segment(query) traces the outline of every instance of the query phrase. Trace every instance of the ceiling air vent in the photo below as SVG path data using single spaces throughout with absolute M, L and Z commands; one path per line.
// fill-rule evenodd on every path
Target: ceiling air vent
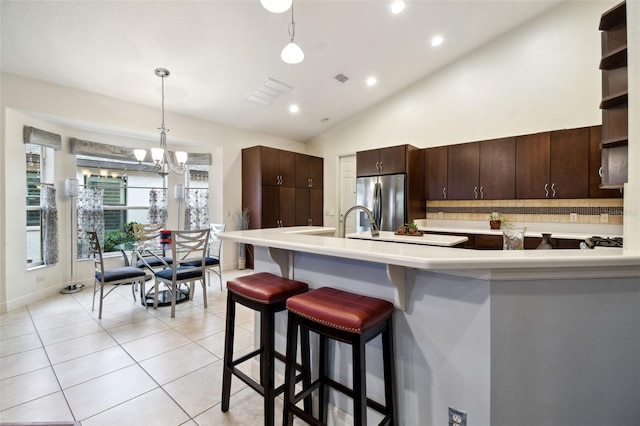
M 341 73 L 337 75 L 334 78 L 341 83 L 345 83 L 348 79 L 349 81 L 349 77 Z

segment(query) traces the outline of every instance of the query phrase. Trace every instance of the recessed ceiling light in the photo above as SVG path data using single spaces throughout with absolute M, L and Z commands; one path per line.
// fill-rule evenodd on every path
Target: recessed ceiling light
M 299 108 L 298 105 L 294 105 L 296 104 L 289 106 L 289 110 L 291 113 L 295 113 L 299 112 Z
M 391 12 L 394 14 L 398 14 L 402 12 L 404 10 L 405 6 L 405 2 L 400 0 L 395 0 L 391 5 Z
M 442 36 L 436 35 L 438 36 L 434 36 L 431 41 L 431 45 L 434 47 L 438 46 L 442 44 L 444 40 Z
M 368 79 L 367 77 L 366 84 L 368 86 L 373 86 L 377 83 L 377 79 L 374 77 L 369 77 Z

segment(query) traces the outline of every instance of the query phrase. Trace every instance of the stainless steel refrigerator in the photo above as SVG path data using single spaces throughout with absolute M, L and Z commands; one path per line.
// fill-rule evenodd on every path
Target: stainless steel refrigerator
M 394 231 L 399 227 L 405 224 L 407 220 L 406 215 L 407 210 L 406 185 L 406 174 L 391 175 L 364 177 L 357 178 L 356 185 L 356 200 L 358 205 L 363 205 L 371 210 L 380 230 L 389 231 Z M 356 232 L 364 232 L 370 230 L 369 218 L 365 212 L 358 210 L 356 217 Z

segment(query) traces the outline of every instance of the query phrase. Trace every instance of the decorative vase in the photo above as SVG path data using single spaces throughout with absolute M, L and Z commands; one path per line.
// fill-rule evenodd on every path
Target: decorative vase
M 543 233 L 542 236 L 542 240 L 540 244 L 538 245 L 537 249 L 541 250 L 552 249 L 554 248 L 552 243 L 551 240 L 551 234 L 549 233 Z
M 501 221 L 499 220 L 490 220 L 490 229 L 500 229 L 501 227 Z

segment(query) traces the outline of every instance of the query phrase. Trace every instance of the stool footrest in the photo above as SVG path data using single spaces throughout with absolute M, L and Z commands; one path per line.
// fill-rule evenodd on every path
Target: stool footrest
M 235 366 L 244 362 L 258 355 L 262 352 L 262 349 L 258 349 L 256 350 L 255 350 L 232 361 L 232 365 Z
M 232 370 L 232 374 L 234 375 L 261 395 L 264 396 L 264 387 L 260 385 L 252 378 L 240 370 L 234 367 Z

